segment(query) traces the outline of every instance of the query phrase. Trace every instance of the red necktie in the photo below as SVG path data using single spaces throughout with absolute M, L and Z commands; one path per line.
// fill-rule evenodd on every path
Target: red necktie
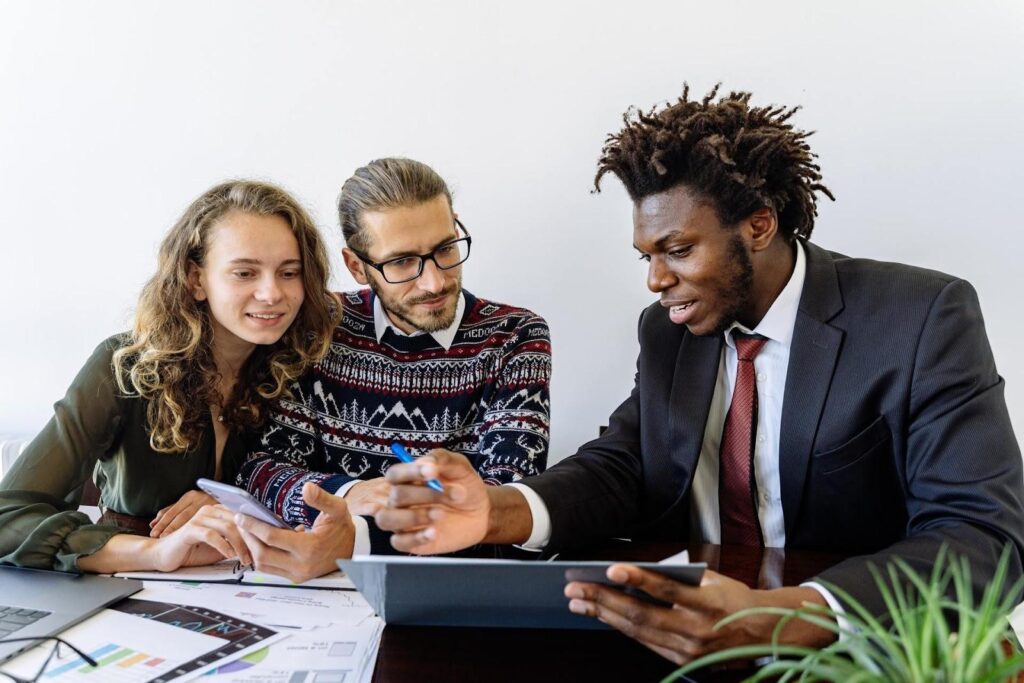
M 757 512 L 753 474 L 753 438 L 757 420 L 757 396 L 753 361 L 767 340 L 763 338 L 733 333 L 738 358 L 735 384 L 730 407 L 725 420 L 720 449 L 719 476 L 719 505 L 722 545 L 762 546 L 763 542 Z

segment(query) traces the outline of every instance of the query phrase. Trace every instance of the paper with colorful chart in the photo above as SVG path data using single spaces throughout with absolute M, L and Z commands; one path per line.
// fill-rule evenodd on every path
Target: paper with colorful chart
M 165 683 L 188 680 L 217 667 L 218 663 L 262 649 L 287 636 L 268 628 L 203 608 L 128 598 L 62 633 L 61 637 L 94 659 L 98 666 L 93 667 L 68 647 L 61 646 L 38 680 L 47 683 Z M 53 641 L 48 641 L 7 663 L 0 670 L 27 679 L 34 677 L 53 650 Z

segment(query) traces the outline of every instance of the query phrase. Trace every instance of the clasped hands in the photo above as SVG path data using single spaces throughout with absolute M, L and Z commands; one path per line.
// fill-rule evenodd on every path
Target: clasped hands
M 572 581 L 564 588 L 571 612 L 599 619 L 679 666 L 703 655 L 733 646 L 770 642 L 779 617 L 769 614 L 754 615 L 719 626 L 722 619 L 741 610 L 754 607 L 800 607 L 806 604 L 827 605 L 819 592 L 809 587 L 788 587 L 771 590 L 756 590 L 714 571 L 706 571 L 700 587 L 685 585 L 657 573 L 619 562 L 609 567 L 606 578 L 619 585 L 636 588 L 672 606 L 656 606 L 609 586 Z M 443 450 L 435 450 L 413 463 L 392 465 L 385 477 L 391 486 L 387 507 L 377 512 L 374 519 L 381 528 L 393 532 L 392 545 L 401 551 L 417 554 L 449 553 L 480 543 L 523 543 L 528 537 L 533 521 L 524 497 L 512 487 L 487 487 L 464 456 Z M 821 647 L 835 639 L 831 632 L 795 619 L 782 630 L 779 642 Z M 430 478 L 440 480 L 445 492 L 437 492 L 424 485 Z

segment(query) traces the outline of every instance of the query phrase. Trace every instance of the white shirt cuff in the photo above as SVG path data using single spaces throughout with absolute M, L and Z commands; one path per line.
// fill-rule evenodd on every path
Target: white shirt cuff
M 361 516 L 356 515 L 352 517 L 355 530 L 355 535 L 353 549 L 353 556 L 360 555 L 367 555 L 371 553 L 371 548 L 368 524 L 365 518 Z
M 829 607 L 836 616 L 837 624 L 840 630 L 839 635 L 839 641 L 841 642 L 848 638 L 853 629 L 849 621 L 845 617 L 845 611 L 841 604 L 830 591 L 820 584 L 813 581 L 801 583 L 801 587 L 809 587 L 814 589 L 820 593 L 827 603 Z
M 544 549 L 550 540 L 551 536 L 551 525 L 549 512 L 542 498 L 530 487 L 519 483 L 505 484 L 519 490 L 526 500 L 532 516 L 532 528 L 530 536 L 520 547 L 526 550 L 539 551 Z
M 353 479 L 339 487 L 333 494 L 340 497 L 344 497 L 351 488 L 364 480 L 357 479 Z

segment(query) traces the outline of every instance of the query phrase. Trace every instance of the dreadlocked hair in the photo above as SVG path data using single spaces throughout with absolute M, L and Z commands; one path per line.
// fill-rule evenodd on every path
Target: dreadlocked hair
M 634 202 L 683 184 L 711 203 L 724 224 L 733 225 L 764 206 L 775 210 L 782 234 L 789 240 L 795 236 L 809 238 L 817 212 L 817 191 L 834 201 L 834 196 L 821 182 L 820 169 L 806 139 L 813 133 L 796 130 L 788 121 L 800 107 L 750 107 L 751 92 L 731 92 L 715 101 L 720 83 L 699 101 L 689 99 L 689 86 L 685 83 L 682 96 L 674 103 L 644 112 L 632 107 L 623 115 L 624 129 L 606 138 L 594 182 L 597 193 L 603 176 L 610 171 L 620 179 Z

